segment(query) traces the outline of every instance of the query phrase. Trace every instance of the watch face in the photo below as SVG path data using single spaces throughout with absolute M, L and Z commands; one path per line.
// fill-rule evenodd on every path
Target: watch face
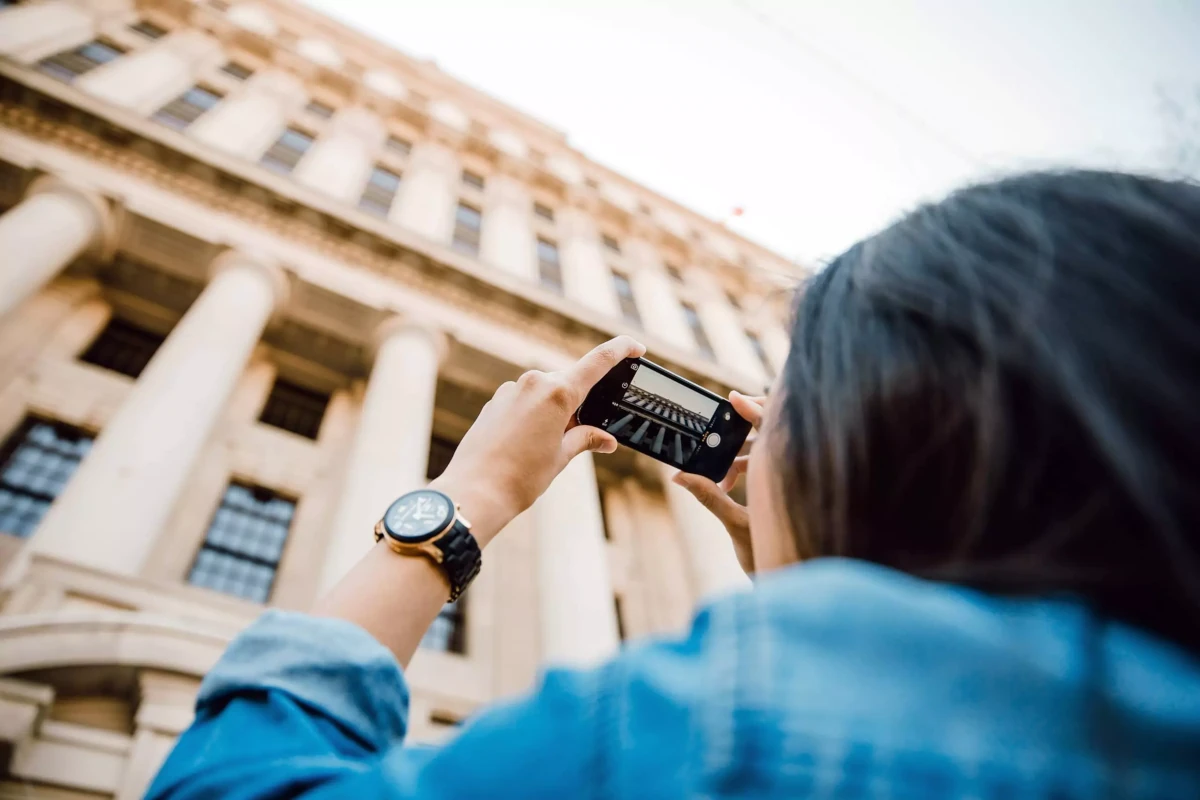
M 391 536 L 399 541 L 416 543 L 428 539 L 446 528 L 453 517 L 454 509 L 449 499 L 441 493 L 430 490 L 421 490 L 407 494 L 395 501 L 387 511 L 384 518 L 384 527 Z

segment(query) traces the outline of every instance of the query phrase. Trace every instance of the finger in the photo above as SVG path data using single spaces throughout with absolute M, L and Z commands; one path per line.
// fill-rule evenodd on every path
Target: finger
M 729 396 L 730 403 L 738 414 L 751 423 L 756 430 L 761 425 L 763 414 L 763 397 L 751 397 L 732 390 Z
M 610 434 L 594 426 L 579 425 L 567 431 L 563 438 L 562 449 L 567 461 L 586 451 L 605 453 L 614 453 L 618 445 L 617 440 Z
M 720 489 L 727 492 L 733 489 L 741 475 L 745 474 L 749 463 L 749 456 L 740 456 L 735 459 L 730 468 L 722 480 L 717 484 Z
M 688 490 L 702 505 L 712 513 L 727 527 L 738 527 L 745 524 L 747 514 L 746 509 L 734 501 L 711 480 L 695 474 L 679 472 L 672 481 Z
M 639 357 L 645 353 L 646 347 L 629 336 L 621 335 L 596 347 L 565 372 L 567 382 L 577 394 L 580 401 L 592 387 L 614 367 L 626 358 Z

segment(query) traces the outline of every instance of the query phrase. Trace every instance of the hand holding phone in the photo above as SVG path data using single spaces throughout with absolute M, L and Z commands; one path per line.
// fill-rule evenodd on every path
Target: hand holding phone
M 613 435 L 619 443 L 676 468 L 720 481 L 731 466 L 751 429 L 751 424 L 737 413 L 726 399 L 643 358 L 627 358 L 611 370 L 590 391 L 575 414 L 579 424 L 597 427 Z

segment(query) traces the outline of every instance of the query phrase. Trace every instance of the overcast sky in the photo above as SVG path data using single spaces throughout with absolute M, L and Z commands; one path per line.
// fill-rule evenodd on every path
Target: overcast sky
M 323 12 L 418 57 L 433 59 L 443 70 L 564 131 L 586 155 L 710 217 L 722 220 L 735 205 L 746 211 L 731 227 L 789 257 L 810 261 L 839 252 L 921 199 L 936 196 L 973 177 L 1026 167 L 1073 164 L 1164 170 L 1167 132 L 1157 90 L 1183 93 L 1200 84 L 1200 1 L 1180 0 L 611 0 L 607 2 L 454 0 L 307 0 Z

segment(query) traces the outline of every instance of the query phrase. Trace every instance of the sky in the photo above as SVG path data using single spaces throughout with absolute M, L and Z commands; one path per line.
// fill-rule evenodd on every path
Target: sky
M 1193 0 L 747 0 L 540 0 L 307 0 L 307 5 L 419 58 L 434 60 L 444 71 L 559 129 L 588 157 L 792 259 L 815 265 L 880 228 L 918 202 L 936 198 L 966 182 L 1022 169 L 1081 165 L 1161 172 L 1171 171 L 1168 143 L 1174 130 L 1162 109 L 1161 96 L 1193 96 L 1200 85 L 1200 3 Z

